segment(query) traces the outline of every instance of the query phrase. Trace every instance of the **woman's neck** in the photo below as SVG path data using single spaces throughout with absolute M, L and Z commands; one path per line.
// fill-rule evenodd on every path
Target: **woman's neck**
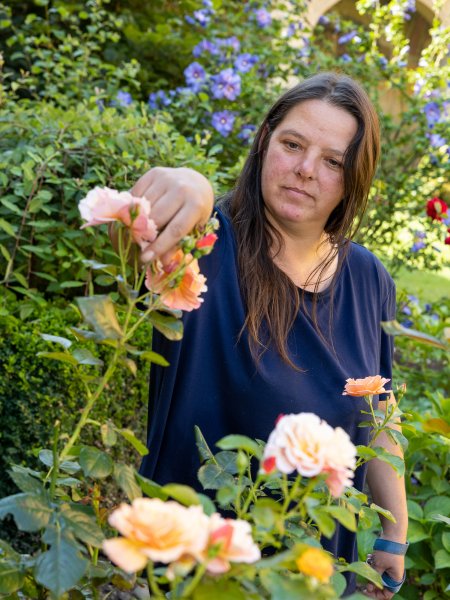
M 337 251 L 330 242 L 327 234 L 323 232 L 320 236 L 312 235 L 302 237 L 289 235 L 282 235 L 283 245 L 279 250 L 274 247 L 273 252 L 273 261 L 293 282 L 296 286 L 308 291 L 323 291 L 329 286 L 337 269 L 338 261 Z M 324 270 L 323 266 L 332 258 Z

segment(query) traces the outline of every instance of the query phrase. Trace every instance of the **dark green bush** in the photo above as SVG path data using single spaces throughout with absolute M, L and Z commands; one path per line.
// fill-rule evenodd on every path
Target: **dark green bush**
M 0 419 L 2 425 L 0 433 L 0 498 L 12 491 L 12 484 L 6 471 L 11 463 L 32 465 L 38 449 L 50 446 L 55 420 L 61 421 L 61 430 L 70 434 L 84 406 L 85 395 L 82 383 L 76 378 L 70 365 L 37 356 L 38 352 L 54 350 L 52 344 L 43 340 L 39 334 L 43 333 L 66 336 L 74 339 L 67 329 L 79 323 L 79 315 L 74 305 L 63 308 L 47 303 L 33 320 L 20 320 L 11 314 L 0 316 Z M 145 441 L 148 383 L 148 362 L 139 366 L 136 378 L 126 369 L 118 369 L 105 394 L 99 399 L 92 417 L 102 422 L 110 419 L 118 426 L 131 428 L 141 440 Z M 149 349 L 151 341 L 150 327 L 141 327 L 137 335 L 137 346 Z M 93 444 L 101 438 L 97 428 L 88 426 L 83 433 L 85 442 Z M 110 350 L 107 346 L 97 346 L 92 344 L 88 349 L 105 361 Z M 126 462 L 137 461 L 127 449 Z M 9 302 L 9 308 L 14 309 L 14 303 Z

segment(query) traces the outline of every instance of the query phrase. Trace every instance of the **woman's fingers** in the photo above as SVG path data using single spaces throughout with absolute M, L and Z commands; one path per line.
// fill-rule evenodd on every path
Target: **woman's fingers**
M 196 225 L 205 223 L 208 219 L 212 210 L 214 199 L 212 187 L 208 180 L 198 172 L 185 168 L 174 169 L 170 168 L 157 167 L 149 171 L 136 182 L 131 191 L 133 195 L 147 198 L 151 204 L 151 217 L 156 223 L 159 233 L 155 241 L 148 245 L 141 254 L 142 263 L 148 262 L 157 256 L 165 263 L 170 259 L 181 239 L 191 231 Z

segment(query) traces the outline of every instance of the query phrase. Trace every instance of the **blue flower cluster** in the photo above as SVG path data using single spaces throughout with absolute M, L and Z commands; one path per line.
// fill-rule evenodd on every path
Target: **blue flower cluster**
M 426 237 L 426 233 L 422 231 L 415 231 L 414 234 L 414 242 L 411 248 L 411 252 L 416 253 L 425 248 L 426 247 L 426 243 L 425 241 Z
M 442 135 L 436 132 L 436 126 L 442 123 L 446 122 L 447 128 L 448 128 L 450 113 L 450 101 L 445 101 L 441 103 L 431 100 L 424 107 L 424 112 L 429 130 L 426 134 L 430 142 L 430 145 L 436 149 L 449 144 L 449 141 Z M 446 152 L 450 152 L 448 148 Z
M 184 72 L 185 86 L 167 92 L 162 90 L 154 91 L 149 95 L 148 102 L 150 110 L 159 110 L 168 106 L 176 100 L 181 101 L 187 101 L 190 96 L 201 93 L 205 94 L 212 100 L 233 102 L 237 100 L 241 93 L 242 85 L 242 76 L 251 71 L 254 67 L 258 66 L 257 74 L 262 78 L 265 74 L 264 66 L 260 64 L 260 57 L 249 52 L 241 51 L 241 41 L 234 35 L 226 38 L 203 39 L 193 48 L 192 53 L 196 60 L 187 66 Z M 211 125 L 221 136 L 226 137 L 231 134 L 235 125 L 237 112 L 220 106 L 219 110 L 211 112 L 209 117 Z M 203 7 L 185 18 L 189 24 L 205 27 L 209 24 L 215 12 L 211 0 L 203 0 Z M 259 27 L 264 28 L 269 26 L 272 22 L 272 17 L 266 9 L 260 7 L 256 9 L 250 5 L 245 10 L 250 13 L 248 18 Z M 246 143 L 250 143 L 255 127 L 251 123 L 242 125 L 237 137 Z M 208 72 L 208 68 L 214 72 Z

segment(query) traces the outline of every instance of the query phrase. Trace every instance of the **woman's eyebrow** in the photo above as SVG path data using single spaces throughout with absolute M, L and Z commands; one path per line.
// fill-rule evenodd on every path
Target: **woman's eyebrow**
M 285 135 L 289 135 L 298 139 L 303 142 L 308 143 L 310 143 L 310 140 L 306 137 L 300 133 L 295 130 L 289 129 L 279 131 L 281 136 Z M 341 150 L 330 148 L 324 148 L 324 152 L 328 152 L 338 156 L 344 156 L 344 152 Z

